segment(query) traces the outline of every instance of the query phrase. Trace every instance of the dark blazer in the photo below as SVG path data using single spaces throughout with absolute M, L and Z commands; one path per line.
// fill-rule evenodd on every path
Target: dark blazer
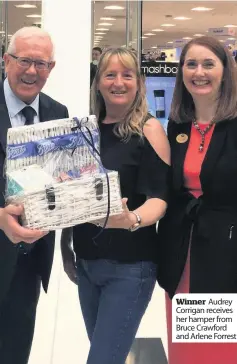
M 182 143 L 177 142 L 176 137 L 183 133 L 190 137 L 191 123 L 177 124 L 170 120 L 168 127 L 168 136 L 171 146 L 172 192 L 166 215 L 159 223 L 158 234 L 158 282 L 169 294 L 170 298 L 174 295 L 182 274 L 187 257 L 189 247 L 190 245 L 190 293 L 237 293 L 237 119 L 219 122 L 215 127 L 212 138 L 201 169 L 200 178 L 203 194 L 197 200 L 184 188 L 183 171 L 184 161 L 189 141 Z M 191 240 L 190 233 L 192 228 L 193 230 Z
M 97 66 L 95 65 L 91 62 L 90 65 L 90 87 L 91 87 L 97 71 Z
M 18 253 L 18 245 L 12 244 L 1 229 L 0 232 L 0 304 L 10 286 L 10 285 L 17 259 Z M 43 286 L 46 292 L 48 285 L 49 279 L 52 266 L 55 236 L 54 232 L 51 232 L 36 243 L 31 252 L 32 257 L 35 268 L 41 277 Z M 2 83 L 0 83 L 0 208 L 5 205 L 4 195 L 5 191 L 4 163 L 6 152 L 6 141 L 7 131 L 11 124 L 5 100 L 4 92 Z M 46 121 L 55 119 L 66 118 L 68 117 L 68 111 L 65 106 L 57 102 L 48 96 L 40 92 L 39 105 L 39 115 L 40 121 Z

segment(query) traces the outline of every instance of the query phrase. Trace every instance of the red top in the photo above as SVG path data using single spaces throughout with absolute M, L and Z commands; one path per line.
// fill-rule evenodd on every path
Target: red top
M 199 151 L 199 147 L 201 142 L 201 136 L 198 130 L 197 130 L 192 123 L 191 133 L 190 136 L 190 140 L 185 159 L 183 173 L 184 171 L 184 182 L 185 186 L 189 191 L 191 193 L 197 198 L 202 194 L 200 179 L 200 175 L 201 167 L 209 145 L 214 129 L 214 124 L 211 128 L 205 135 L 204 147 L 202 152 Z M 204 130 L 209 124 L 198 124 L 201 130 Z

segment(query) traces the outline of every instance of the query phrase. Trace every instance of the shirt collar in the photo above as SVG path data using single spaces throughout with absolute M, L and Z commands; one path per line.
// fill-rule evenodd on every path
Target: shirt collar
M 14 118 L 25 106 L 31 106 L 35 111 L 38 116 L 39 114 L 39 93 L 31 104 L 26 104 L 15 95 L 12 90 L 10 86 L 7 77 L 4 82 L 4 93 L 7 107 L 10 117 L 10 118 Z

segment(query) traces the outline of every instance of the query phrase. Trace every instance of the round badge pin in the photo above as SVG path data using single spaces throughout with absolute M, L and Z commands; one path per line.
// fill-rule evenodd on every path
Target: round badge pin
M 188 136 L 187 135 L 182 133 L 183 134 L 179 134 L 176 138 L 176 141 L 179 143 L 184 143 L 188 140 Z

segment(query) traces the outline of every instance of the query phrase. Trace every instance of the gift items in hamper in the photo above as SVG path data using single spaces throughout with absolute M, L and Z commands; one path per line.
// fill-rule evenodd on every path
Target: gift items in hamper
M 122 209 L 121 197 L 118 173 L 114 171 L 106 171 L 101 162 L 99 154 L 100 136 L 95 115 L 83 118 L 63 119 L 44 122 L 31 125 L 12 128 L 8 129 L 7 142 L 6 171 L 6 203 L 23 204 L 24 208 L 24 214 L 22 218 L 23 225 L 30 228 L 37 228 L 43 230 L 54 230 L 96 220 L 121 213 Z

